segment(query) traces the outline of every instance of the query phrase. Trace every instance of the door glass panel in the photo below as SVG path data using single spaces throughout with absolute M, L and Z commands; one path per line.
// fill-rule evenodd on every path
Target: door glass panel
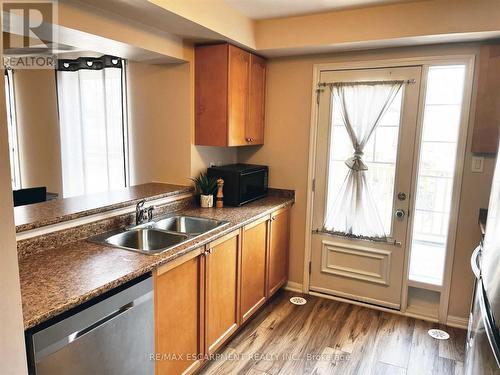
M 417 173 L 417 183 L 411 245 L 410 274 L 410 280 L 437 285 L 442 285 L 448 233 L 457 147 L 459 132 L 465 74 L 465 66 L 460 65 L 452 66 L 434 66 L 429 68 L 423 116 L 423 125 Z
M 376 197 L 375 202 L 386 233 L 389 237 L 392 233 L 392 223 L 394 196 L 394 187 L 396 168 L 398 146 L 399 128 L 403 94 L 404 90 L 400 90 L 384 115 L 364 149 L 363 160 L 368 167 L 366 174 L 367 180 L 372 196 Z M 329 175 L 327 197 L 327 206 L 328 208 L 338 195 L 349 170 L 344 161 L 353 155 L 354 151 L 345 126 L 342 120 L 338 109 L 332 106 L 332 122 L 330 146 Z

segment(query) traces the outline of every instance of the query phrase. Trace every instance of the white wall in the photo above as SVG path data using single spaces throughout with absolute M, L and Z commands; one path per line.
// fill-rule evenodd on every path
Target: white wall
M 0 227 L 0 330 L 0 363 L 1 373 L 7 375 L 19 375 L 27 372 L 24 339 L 24 329 L 23 325 L 16 242 L 14 225 L 12 191 L 10 175 L 10 166 L 9 162 L 7 128 L 4 90 L 0 90 L 0 211 L 2 215 L 2 223 Z M 0 80 L 0 87 L 4 86 L 4 77 L 2 73 Z
M 49 69 L 22 69 L 14 71 L 14 91 L 16 103 L 17 123 L 22 189 L 39 186 L 46 186 L 48 192 L 62 194 L 62 175 L 60 145 L 60 139 L 57 106 L 56 83 L 54 71 Z
M 189 77 L 189 64 L 163 65 L 153 65 L 145 63 L 128 62 L 127 78 L 128 82 L 129 134 L 131 185 L 155 181 L 172 183 L 185 185 L 189 184 L 190 170 L 190 136 Z

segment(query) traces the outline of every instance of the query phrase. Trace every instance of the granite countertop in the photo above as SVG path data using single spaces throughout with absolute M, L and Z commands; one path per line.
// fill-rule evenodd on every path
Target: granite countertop
M 185 186 L 160 183 L 147 183 L 107 192 L 75 197 L 60 199 L 56 199 L 40 203 L 16 207 L 14 210 L 16 229 L 17 233 L 86 216 L 132 205 L 143 199 L 149 200 L 162 198 L 192 192 L 193 188 L 189 186 Z
M 19 264 L 24 323 L 25 329 L 30 328 L 141 275 L 150 271 L 215 239 L 279 208 L 292 205 L 293 197 L 270 196 L 240 207 L 231 207 L 204 209 L 195 207 L 184 209 L 178 213 L 229 221 L 228 225 L 177 246 L 161 254 L 155 255 L 147 255 L 93 243 L 82 240 L 21 258 Z

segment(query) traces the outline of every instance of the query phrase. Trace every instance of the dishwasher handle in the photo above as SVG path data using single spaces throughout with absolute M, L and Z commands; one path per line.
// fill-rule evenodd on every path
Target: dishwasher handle
M 77 331 L 69 335 L 68 334 L 68 339 L 67 343 L 71 343 L 84 335 L 100 327 L 107 323 L 107 322 L 131 309 L 133 307 L 138 304 L 138 300 L 133 301 L 121 307 L 116 311 L 112 313 L 91 325 L 83 329 L 84 330 Z

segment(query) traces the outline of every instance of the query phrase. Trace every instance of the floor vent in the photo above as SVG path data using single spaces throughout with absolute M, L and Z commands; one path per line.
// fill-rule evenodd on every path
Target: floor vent
M 305 305 L 307 301 L 303 298 L 302 297 L 295 296 L 291 298 L 290 297 L 290 302 L 295 305 Z
M 438 329 L 432 329 L 428 330 L 428 333 L 432 338 L 440 340 L 446 340 L 450 338 L 449 334 L 445 331 Z

